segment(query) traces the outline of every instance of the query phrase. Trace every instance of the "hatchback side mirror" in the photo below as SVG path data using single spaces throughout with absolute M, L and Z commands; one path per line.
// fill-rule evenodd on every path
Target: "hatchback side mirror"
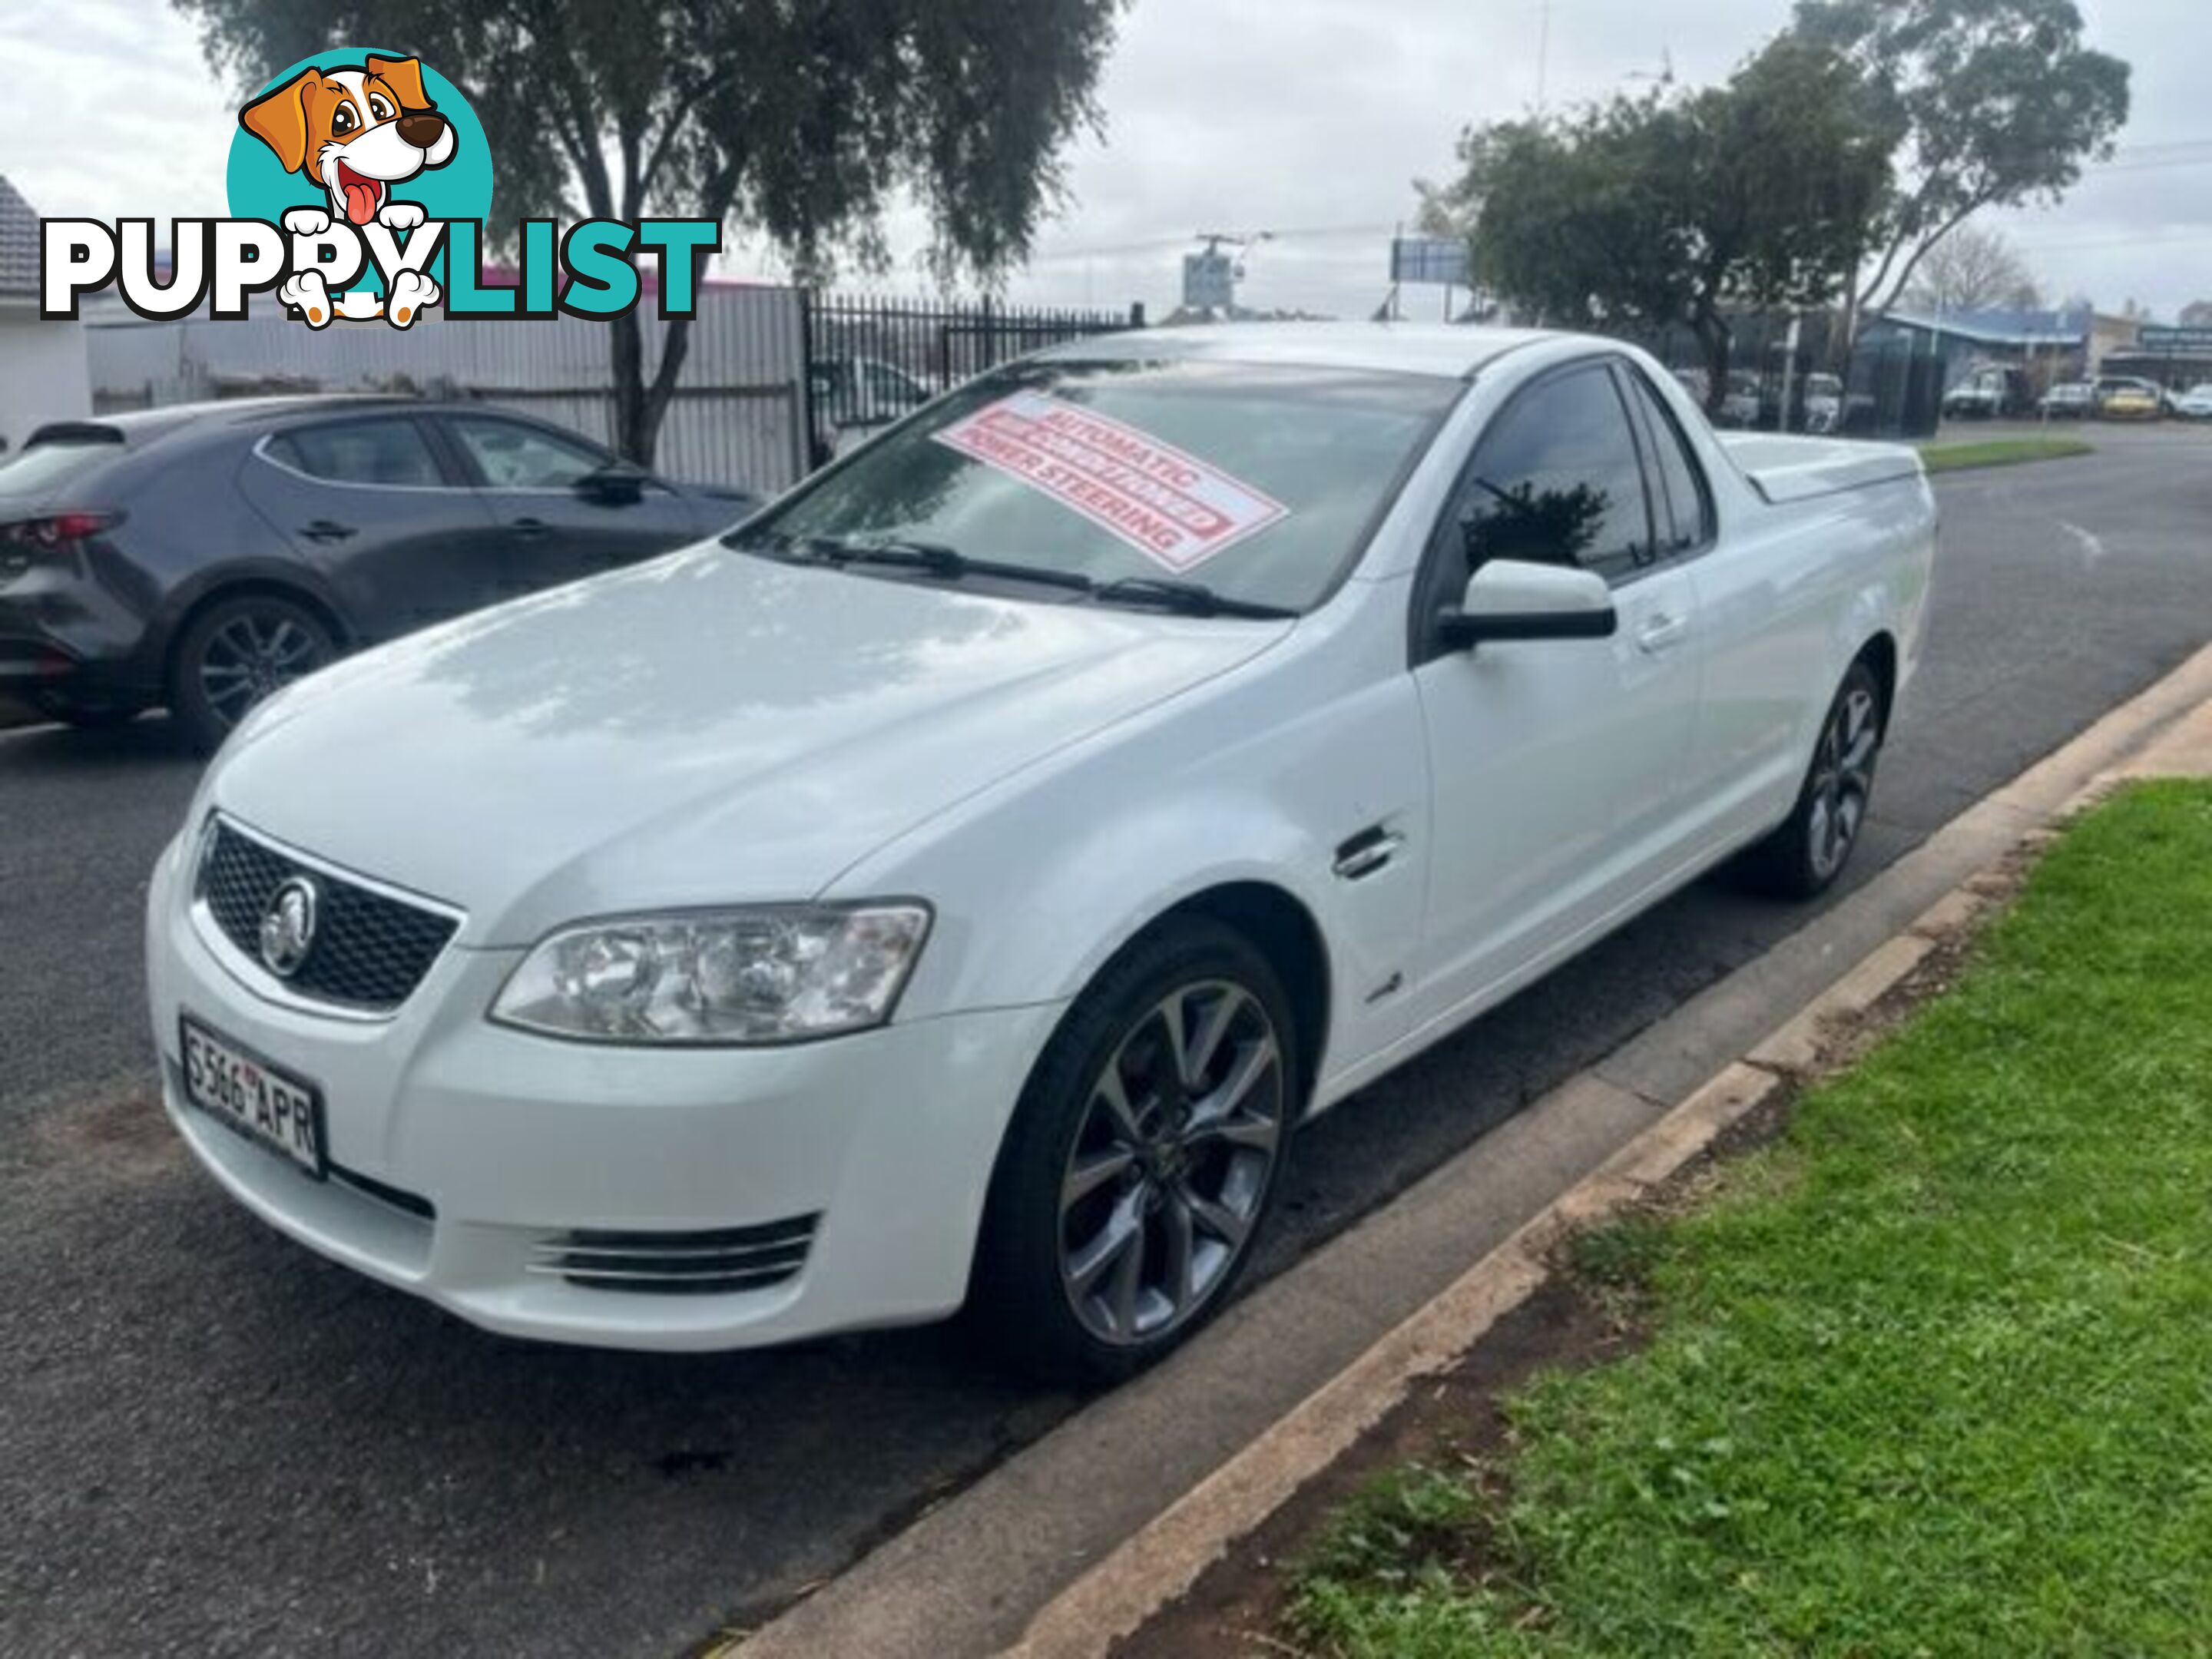
M 1617 630 L 1618 618 L 1608 584 L 1596 573 L 1582 568 L 1496 558 L 1484 564 L 1468 581 L 1460 606 L 1443 611 L 1437 621 L 1437 640 L 1449 649 L 1466 650 L 1481 642 L 1610 638 Z
M 634 463 L 619 459 L 612 460 L 578 478 L 574 486 L 576 493 L 588 500 L 605 505 L 629 505 L 641 500 L 651 475 Z

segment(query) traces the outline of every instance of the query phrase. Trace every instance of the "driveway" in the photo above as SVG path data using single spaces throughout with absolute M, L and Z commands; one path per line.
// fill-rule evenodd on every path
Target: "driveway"
M 36 730 L 0 736 L 0 1194 L 15 1244 L 0 1261 L 0 1652 L 669 1655 L 797 1593 L 1079 1404 L 993 1376 L 945 1330 L 845 1339 L 779 1354 L 681 1358 L 563 1352 L 491 1338 L 330 1266 L 260 1228 L 187 1165 L 152 1105 L 137 939 L 143 872 L 181 814 L 197 772 L 157 720 L 100 735 Z M 1952 477 L 1939 486 L 1945 515 L 1929 659 L 1881 778 L 1877 815 L 1852 874 L 1866 876 L 2212 638 L 2212 434 L 2094 429 L 2095 458 Z M 1806 920 L 1709 884 L 1688 892 L 1331 1115 L 1300 1139 L 1285 1214 L 1261 1270 L 1279 1268 Z

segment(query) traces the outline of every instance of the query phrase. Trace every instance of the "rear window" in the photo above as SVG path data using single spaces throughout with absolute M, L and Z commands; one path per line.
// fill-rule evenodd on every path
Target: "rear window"
M 0 457 L 0 496 L 43 496 L 83 477 L 125 453 L 124 446 L 112 442 L 64 441 L 33 445 L 10 457 Z

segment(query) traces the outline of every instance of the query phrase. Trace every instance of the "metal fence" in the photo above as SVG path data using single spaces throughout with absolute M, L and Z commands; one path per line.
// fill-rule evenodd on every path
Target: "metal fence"
M 1836 372 L 1830 315 L 1811 313 L 1799 319 L 1794 344 L 1788 316 L 1753 313 L 1734 319 L 1729 386 L 1717 404 L 1716 417 L 1723 425 L 1772 431 L 1830 432 L 1856 437 L 1917 438 L 1933 434 L 1937 426 L 1946 371 L 1940 360 L 1915 353 L 1909 340 L 1860 340 L 1840 375 Z M 1677 327 L 1640 341 L 1683 377 L 1701 398 L 1710 380 L 1701 347 L 1687 329 Z
M 715 283 L 702 289 L 686 360 L 663 422 L 654 465 L 670 477 L 773 493 L 786 488 L 848 442 L 951 386 L 1030 349 L 1143 325 L 1143 310 L 1098 311 L 829 295 L 790 288 Z M 527 324 L 449 319 L 435 310 L 404 333 L 377 321 L 309 330 L 270 305 L 239 321 L 214 322 L 203 313 L 166 323 L 142 319 L 116 303 L 85 313 L 95 410 L 106 411 L 259 392 L 398 392 L 474 400 L 538 415 L 611 445 L 615 435 L 607 331 L 601 323 L 568 316 Z M 648 364 L 658 361 L 664 325 L 647 306 L 639 311 Z
M 448 319 L 434 310 L 404 333 L 380 323 L 337 324 L 314 332 L 270 306 L 241 320 L 215 322 L 202 314 L 172 322 L 145 322 L 119 307 L 85 316 L 95 409 L 103 411 L 260 392 L 401 392 L 483 401 L 544 417 L 609 445 L 615 437 L 607 330 L 602 323 L 569 316 L 529 323 Z M 772 492 L 793 483 L 811 465 L 802 419 L 805 378 L 800 295 L 787 288 L 713 283 L 702 290 L 688 355 L 664 423 L 655 465 L 672 477 Z M 648 364 L 657 361 L 664 324 L 645 306 L 640 311 Z
M 854 437 L 896 419 L 929 397 L 1026 353 L 1086 337 L 1145 326 L 1145 312 L 1140 303 L 1125 311 L 1008 306 L 988 297 L 971 302 L 810 294 L 804 298 L 803 323 L 808 365 L 806 427 L 817 465 Z

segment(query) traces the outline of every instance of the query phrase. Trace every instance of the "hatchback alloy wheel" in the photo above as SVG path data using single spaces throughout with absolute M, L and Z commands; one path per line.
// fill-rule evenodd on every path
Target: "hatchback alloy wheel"
M 336 659 L 337 643 L 329 626 L 305 605 L 275 593 L 249 593 L 217 603 L 193 618 L 175 647 L 170 678 L 170 708 L 197 745 L 210 751 L 259 702 Z

